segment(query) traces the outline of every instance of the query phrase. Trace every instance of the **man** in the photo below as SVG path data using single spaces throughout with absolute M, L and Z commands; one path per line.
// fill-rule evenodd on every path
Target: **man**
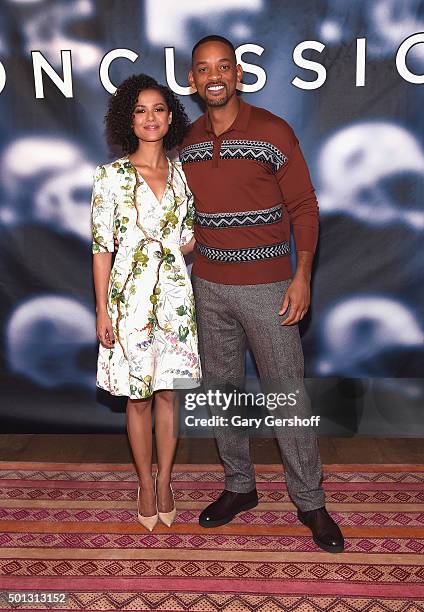
M 196 303 L 201 360 L 206 385 L 215 381 L 238 386 L 243 376 L 246 339 L 253 351 L 262 382 L 303 380 L 303 355 L 297 325 L 309 308 L 311 267 L 318 237 L 318 207 L 307 167 L 294 132 L 285 121 L 265 110 L 251 106 L 237 96 L 236 87 L 242 78 L 242 68 L 237 64 L 233 44 L 221 36 L 207 36 L 194 45 L 189 81 L 206 104 L 207 110 L 192 126 L 182 145 L 180 157 L 196 205 L 195 228 L 196 244 L 192 274 Z M 276 427 L 276 434 L 285 468 L 288 491 L 297 507 L 299 520 L 309 527 L 318 546 L 329 552 L 342 552 L 344 545 L 343 537 L 338 527 L 326 510 L 324 492 L 321 486 L 321 464 L 316 436 L 312 431 L 288 434 Z M 214 429 L 225 472 L 225 491 L 200 514 L 199 523 L 206 528 L 229 523 L 239 512 L 255 507 L 258 502 L 254 471 L 249 452 L 249 433 L 247 429 L 220 426 Z M 310 414 L 307 396 L 302 389 L 295 410 L 302 416 Z M 293 277 L 290 262 L 290 224 L 296 241 L 296 270 Z M 219 413 L 218 407 L 211 407 L 212 412 Z

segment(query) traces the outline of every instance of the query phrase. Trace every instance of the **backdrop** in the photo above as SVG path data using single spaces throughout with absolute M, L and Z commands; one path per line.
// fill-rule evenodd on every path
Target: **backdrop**
M 316 412 L 322 415 L 320 434 L 423 436 L 423 294 L 424 166 L 423 133 L 424 3 L 416 0 L 298 0 L 294 2 L 255 0 L 145 0 L 50 0 L 3 0 L 0 25 L 0 144 L 1 174 L 0 225 L 0 294 L 1 427 L 3 432 L 125 431 L 124 403 L 96 390 L 95 374 L 97 350 L 90 250 L 90 198 L 94 166 L 112 160 L 104 141 L 103 122 L 107 101 L 114 87 L 131 74 L 145 72 L 170 85 L 180 95 L 192 120 L 203 110 L 186 86 L 192 45 L 201 37 L 215 32 L 232 39 L 245 68 L 243 98 L 285 118 L 297 133 L 317 191 L 321 214 L 321 235 L 316 259 L 311 310 L 302 327 L 307 377 Z M 248 356 L 248 373 L 254 374 L 254 366 Z

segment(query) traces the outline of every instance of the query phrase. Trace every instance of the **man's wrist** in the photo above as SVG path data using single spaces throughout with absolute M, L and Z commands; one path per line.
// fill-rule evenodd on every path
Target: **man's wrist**
M 303 282 L 305 282 L 309 284 L 311 280 L 311 275 L 310 271 L 304 270 L 296 270 L 295 274 L 294 275 L 293 280 L 299 280 Z
M 296 264 L 296 268 L 294 276 L 295 279 L 300 280 L 304 282 L 310 283 L 311 280 L 312 266 L 314 255 L 312 252 L 306 251 L 297 251 Z

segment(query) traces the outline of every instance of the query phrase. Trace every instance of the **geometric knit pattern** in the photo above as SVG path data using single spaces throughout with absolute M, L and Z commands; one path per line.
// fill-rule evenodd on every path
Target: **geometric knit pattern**
M 213 156 L 213 141 L 207 141 L 186 146 L 180 152 L 180 160 L 182 164 L 187 163 L 198 162 L 202 161 L 211 160 Z
M 220 159 L 226 160 L 231 159 L 244 159 L 267 164 L 271 167 L 275 174 L 287 160 L 287 156 L 276 147 L 267 141 L 253 140 L 224 140 L 221 145 L 220 150 Z M 180 152 L 180 160 L 182 164 L 212 160 L 213 156 L 213 149 L 214 145 L 213 141 L 204 141 L 206 142 L 197 143 L 186 146 Z
M 287 240 L 277 244 L 235 249 L 221 249 L 209 247 L 197 242 L 196 247 L 201 255 L 214 261 L 225 262 L 246 262 L 262 260 L 287 255 L 290 253 L 290 244 Z
M 279 204 L 271 208 L 260 210 L 237 212 L 205 213 L 195 212 L 195 223 L 200 226 L 214 229 L 232 227 L 273 224 L 281 220 L 282 216 L 282 205 Z
M 287 160 L 287 157 L 276 147 L 269 142 L 256 140 L 224 140 L 221 145 L 220 154 L 220 159 L 244 159 L 261 162 L 270 165 L 275 174 Z

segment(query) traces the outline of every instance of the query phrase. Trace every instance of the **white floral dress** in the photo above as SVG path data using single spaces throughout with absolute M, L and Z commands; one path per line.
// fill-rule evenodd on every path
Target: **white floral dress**
M 198 349 L 194 299 L 190 280 L 180 246 L 189 242 L 193 235 L 194 200 L 188 188 L 180 163 L 168 161 L 169 171 L 165 191 L 160 202 L 134 166 L 126 156 L 114 162 L 96 167 L 91 202 L 92 238 L 92 253 L 114 252 L 114 235 L 118 238 L 119 246 L 111 272 L 108 293 L 108 311 L 112 321 L 115 343 L 112 350 L 99 345 L 97 376 L 97 385 L 113 394 L 138 399 L 149 397 L 157 390 L 197 387 L 200 383 L 201 373 Z

